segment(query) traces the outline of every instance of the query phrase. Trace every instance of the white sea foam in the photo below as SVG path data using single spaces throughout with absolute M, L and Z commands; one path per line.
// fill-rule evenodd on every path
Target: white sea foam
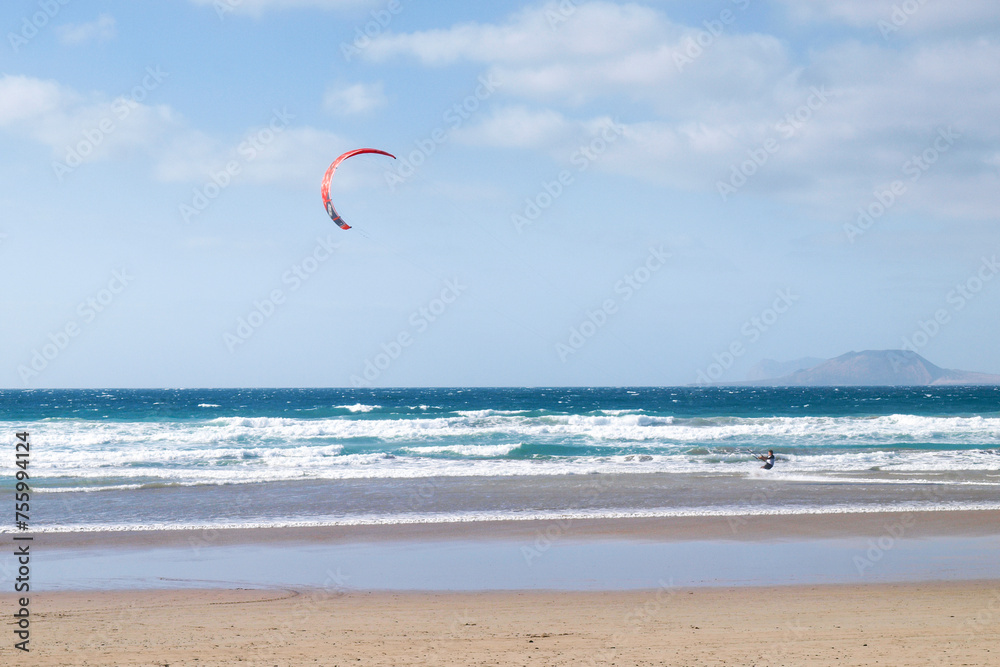
M 369 514 L 344 517 L 319 517 L 305 520 L 291 517 L 275 518 L 263 521 L 231 522 L 181 522 L 136 524 L 116 523 L 38 526 L 32 530 L 37 533 L 83 533 L 103 531 L 137 532 L 175 530 L 212 530 L 250 528 L 268 528 L 461 523 L 492 521 L 560 521 L 565 520 L 693 517 L 797 516 L 842 514 L 899 513 L 925 511 L 945 512 L 952 511 L 1000 511 L 1000 503 L 901 502 L 888 504 L 849 503 L 838 505 L 783 507 L 736 506 L 692 509 L 664 508 L 633 510 L 600 509 L 588 510 L 527 512 L 514 514 L 495 512 L 472 512 Z M 8 528 L 0 529 L 0 535 L 13 532 Z
M 403 449 L 418 455 L 447 453 L 470 457 L 499 457 L 506 456 L 521 447 L 521 443 L 493 445 L 457 445 L 409 447 Z
M 872 418 L 790 417 L 749 419 L 723 418 L 677 420 L 671 416 L 625 415 L 558 415 L 531 417 L 483 412 L 479 414 L 450 417 L 400 419 L 302 419 L 270 417 L 224 417 L 198 422 L 40 422 L 34 430 L 54 443 L 70 449 L 155 442 L 196 445 L 255 440 L 268 443 L 327 438 L 345 440 L 360 438 L 393 441 L 452 437 L 476 440 L 487 434 L 509 434 L 510 439 L 529 442 L 541 439 L 576 438 L 597 444 L 623 442 L 677 444 L 779 441 L 799 447 L 864 444 L 897 446 L 921 442 L 968 443 L 989 446 L 1000 446 L 1000 418 L 968 417 L 923 417 L 900 415 Z M 376 406 L 363 406 L 359 412 Z
M 366 413 L 383 407 L 379 405 L 369 405 L 358 403 L 351 405 L 341 405 L 336 407 L 340 409 L 346 409 L 353 413 Z
M 476 419 L 483 419 L 491 417 L 525 416 L 531 411 L 523 410 L 505 410 L 483 409 L 481 410 L 459 410 L 454 413 L 461 416 Z
M 29 425 L 38 448 L 31 461 L 37 472 L 51 479 L 120 479 L 123 485 L 144 479 L 181 483 L 236 483 L 279 480 L 480 475 L 544 475 L 653 472 L 711 474 L 759 474 L 745 449 L 771 448 L 787 454 L 769 474 L 772 478 L 795 474 L 828 476 L 840 474 L 976 472 L 1000 469 L 1000 417 L 923 417 L 900 415 L 867 418 L 843 417 L 717 418 L 685 419 L 636 413 L 528 416 L 519 412 L 480 410 L 444 417 L 303 419 L 282 417 L 224 417 L 195 421 L 116 422 L 106 421 L 45 420 Z M 342 407 L 360 413 L 378 406 L 360 403 Z
M 948 485 L 965 483 L 962 474 L 980 476 L 997 468 L 975 458 L 974 453 L 955 453 L 956 460 L 964 454 L 969 461 L 935 471 L 914 463 L 872 472 L 869 468 L 846 462 L 839 466 L 815 464 L 807 458 L 781 464 L 772 471 L 760 471 L 755 462 L 740 460 L 728 464 L 689 459 L 680 455 L 621 455 L 602 457 L 503 460 L 490 456 L 511 446 L 502 445 L 494 452 L 487 451 L 490 446 L 465 452 L 463 458 L 442 458 L 431 456 L 390 456 L 381 453 L 335 454 L 336 446 L 321 449 L 299 448 L 268 452 L 243 461 L 236 455 L 220 464 L 202 462 L 190 455 L 148 456 L 145 463 L 137 466 L 118 454 L 95 464 L 84 456 L 57 467 L 38 465 L 38 474 L 51 483 L 84 490 L 76 480 L 87 479 L 101 480 L 116 479 L 124 486 L 152 481 L 182 484 L 230 484 L 321 479 L 327 480 L 450 477 L 542 476 L 612 474 L 620 475 L 650 473 L 713 476 L 759 477 L 773 483 L 804 481 L 838 483 L 851 481 L 868 483 L 880 479 L 896 479 L 891 483 L 918 485 L 926 483 L 925 475 L 936 475 L 935 483 Z M 911 478 L 900 477 L 908 471 L 920 473 Z

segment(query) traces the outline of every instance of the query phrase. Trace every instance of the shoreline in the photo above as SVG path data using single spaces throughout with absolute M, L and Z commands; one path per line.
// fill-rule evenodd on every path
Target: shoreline
M 554 529 L 567 540 L 609 540 L 665 542 L 738 541 L 760 542 L 885 536 L 888 526 L 903 523 L 907 537 L 980 537 L 1000 534 L 1000 510 L 975 510 L 961 509 L 802 514 L 765 514 L 577 519 L 543 519 L 423 523 L 235 528 L 199 528 L 168 530 L 107 530 L 33 533 L 35 544 L 46 549 L 81 549 L 112 544 L 121 548 L 151 548 L 199 545 L 206 546 L 227 546 L 282 543 L 297 544 L 336 544 L 396 542 L 532 540 Z
M 716 588 L 982 580 L 1000 581 L 994 558 L 1000 546 L 1000 511 L 937 512 L 603 519 L 240 529 L 37 534 L 31 542 L 31 559 L 39 577 L 31 582 L 34 591 L 115 591 L 165 589 L 327 589 L 334 581 L 342 591 L 416 592 L 421 591 L 489 592 L 512 591 L 645 591 L 669 581 L 671 586 Z M 6 556 L 0 566 L 14 567 L 13 556 Z

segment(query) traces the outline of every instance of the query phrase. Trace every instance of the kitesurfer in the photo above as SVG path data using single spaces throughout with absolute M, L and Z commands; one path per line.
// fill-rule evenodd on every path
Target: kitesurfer
M 766 462 L 761 468 L 766 470 L 770 470 L 773 466 L 775 461 L 775 456 L 773 450 L 768 450 L 767 456 L 763 455 L 756 455 L 757 459 Z

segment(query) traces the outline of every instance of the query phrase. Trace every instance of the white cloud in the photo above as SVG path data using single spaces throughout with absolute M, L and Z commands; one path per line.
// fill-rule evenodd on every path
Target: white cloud
M 465 24 L 446 31 L 389 36 L 372 41 L 377 58 L 411 54 L 429 66 L 465 61 L 479 62 L 500 81 L 497 107 L 453 131 L 457 143 L 538 152 L 562 166 L 611 120 L 584 107 L 594 99 L 612 100 L 628 117 L 614 146 L 594 162 L 594 168 L 670 187 L 710 192 L 765 142 L 773 141 L 780 147 L 735 196 L 777 196 L 831 213 L 860 206 L 876 189 L 898 178 L 905 162 L 926 148 L 938 129 L 953 126 L 962 137 L 912 189 L 898 211 L 919 205 L 923 213 L 981 218 L 997 208 L 996 182 L 1000 134 L 994 120 L 1000 72 L 1000 45 L 986 40 L 953 40 L 901 48 L 889 46 L 876 36 L 869 44 L 849 41 L 798 57 L 774 37 L 728 30 L 712 39 L 691 61 L 679 66 L 676 56 L 698 34 L 697 29 L 672 24 L 662 15 L 648 8 L 599 2 L 582 4 L 563 23 L 550 27 L 545 8 L 522 11 L 498 26 Z M 83 161 L 116 159 L 138 152 L 147 156 L 157 177 L 166 181 L 198 181 L 236 155 L 241 135 L 219 140 L 192 128 L 168 106 L 82 94 L 52 81 L 9 75 L 0 77 L 0 129 L 30 137 L 49 147 L 59 161 L 109 123 Z M 242 178 L 254 183 L 306 183 L 339 152 L 351 147 L 344 138 L 308 127 L 289 126 L 245 165 Z M 381 83 L 348 85 L 327 90 L 323 106 L 337 114 L 365 114 L 387 103 Z M 808 117 L 789 134 L 786 117 L 801 112 Z M 808 107 L 815 90 L 825 91 L 821 105 Z
M 325 93 L 323 103 L 326 111 L 339 115 L 350 115 L 370 112 L 385 105 L 387 101 L 381 82 L 369 84 L 354 84 L 346 87 L 330 88 Z
M 108 14 L 101 14 L 95 21 L 79 24 L 67 24 L 57 27 L 56 32 L 61 43 L 68 45 L 80 45 L 92 42 L 108 42 L 116 36 L 116 20 Z
M 578 106 L 599 97 L 649 102 L 672 114 L 684 108 L 711 112 L 734 99 L 751 99 L 763 89 L 779 92 L 783 79 L 793 72 L 784 49 L 776 39 L 758 35 L 742 35 L 720 38 L 689 63 L 683 60 L 690 35 L 682 35 L 678 40 L 642 49 L 628 50 L 590 62 L 562 60 L 517 68 L 502 63 L 492 70 L 503 83 L 505 91 L 544 101 L 561 101 Z
M 658 43 L 667 34 L 679 35 L 680 31 L 655 10 L 632 4 L 620 5 L 607 2 L 589 2 L 581 5 L 571 5 L 573 11 L 568 13 L 555 3 L 519 11 L 503 25 L 468 23 L 449 28 L 397 35 L 386 35 L 376 38 L 365 52 L 366 56 L 377 61 L 400 55 L 413 55 L 426 65 L 443 65 L 463 60 L 485 63 L 533 63 L 542 60 L 560 59 L 570 61 L 586 58 L 604 57 Z
M 265 124 L 248 130 L 241 135 L 227 142 L 209 138 L 199 133 L 187 133 L 179 137 L 159 155 L 155 166 L 156 176 L 161 180 L 169 182 L 199 182 L 225 170 L 227 164 L 236 163 L 239 172 L 232 182 L 262 185 L 278 185 L 294 187 L 317 187 L 318 179 L 336 156 L 352 147 L 346 139 L 338 135 L 313 128 Z M 349 182 L 352 175 L 348 172 L 338 180 L 340 184 Z
M 75 96 L 64 89 L 55 82 L 42 80 L 24 76 L 4 75 L 0 80 L 0 127 L 8 126 L 21 121 L 49 114 L 66 104 L 70 103 Z
M 950 2 L 941 2 L 937 0 L 776 0 L 785 6 L 786 10 L 793 19 L 800 22 L 821 23 L 837 22 L 889 36 L 909 34 L 913 35 L 929 33 L 950 32 L 978 33 L 995 28 L 1000 22 L 1000 14 L 994 0 L 954 0 Z M 880 26 L 882 21 L 890 27 Z
M 343 137 L 309 127 L 287 128 L 275 136 L 275 140 L 261 149 L 253 159 L 246 160 L 243 176 L 249 182 L 260 184 L 278 183 L 299 187 L 316 188 L 325 170 L 336 156 L 351 148 Z M 351 177 L 348 172 L 341 173 L 338 169 L 338 176 Z
M 478 124 L 457 129 L 452 133 L 456 140 L 469 145 L 515 148 L 539 148 L 560 144 L 574 131 L 573 124 L 560 114 L 552 110 L 534 111 L 522 106 L 500 108 L 488 118 Z
M 31 138 L 50 148 L 55 162 L 78 164 L 117 157 L 138 150 L 155 154 L 159 145 L 180 133 L 190 132 L 169 107 L 160 105 L 152 106 L 138 101 L 130 94 L 112 99 L 96 94 L 86 96 L 56 82 L 21 76 L 6 75 L 0 81 L 0 129 Z M 132 91 L 141 91 L 144 98 L 164 79 L 159 71 L 148 70 L 143 82 Z
M 335 156 L 350 147 L 344 138 L 308 127 L 295 127 L 293 117 L 274 117 L 228 141 L 210 136 L 192 127 L 169 106 L 144 104 L 129 96 L 112 99 L 98 95 L 85 96 L 59 83 L 22 76 L 0 76 L 0 131 L 32 139 L 50 149 L 56 175 L 63 177 L 85 163 L 131 159 L 138 155 L 146 156 L 157 179 L 168 182 L 198 182 L 223 169 L 228 162 L 235 160 L 240 164 L 240 181 L 258 184 L 272 183 L 289 184 L 313 183 Z
M 212 6 L 221 18 L 229 14 L 244 14 L 257 17 L 268 11 L 274 10 L 279 11 L 285 9 L 310 8 L 325 10 L 331 10 L 348 9 L 367 6 L 376 6 L 375 0 L 191 0 L 195 5 Z
M 918 210 L 925 215 L 995 216 L 999 199 L 993 160 L 1000 150 L 1000 132 L 995 123 L 996 98 L 1000 92 L 1000 43 L 979 38 L 887 43 L 872 26 L 866 41 L 848 40 L 810 51 L 799 49 L 771 35 L 744 32 L 739 11 L 715 34 L 669 21 L 665 14 L 645 7 L 586 1 L 559 22 L 550 21 L 553 5 L 521 11 L 496 24 L 467 23 L 440 30 L 376 37 L 365 53 L 373 60 L 413 56 L 430 68 L 465 62 L 480 64 L 501 83 L 498 100 L 506 105 L 455 132 L 462 143 L 503 148 L 537 150 L 564 165 L 599 119 L 587 118 L 588 105 L 597 100 L 605 110 L 609 102 L 628 116 L 621 139 L 593 167 L 672 187 L 710 192 L 753 152 L 769 140 L 779 147 L 736 196 L 777 196 L 835 216 L 870 199 L 874 189 L 899 178 L 906 161 L 927 148 L 939 129 L 954 126 L 962 137 L 914 186 L 896 210 Z M 803 4 L 803 16 L 867 25 L 893 4 L 858 2 Z M 968 2 L 947 19 L 954 25 L 987 21 L 983 2 Z M 919 10 L 934 16 L 929 3 Z
M 713 107 L 718 98 L 742 97 L 762 87 L 778 87 L 791 70 L 786 50 L 779 40 L 765 35 L 739 33 L 733 21 L 723 27 L 723 33 L 711 37 L 706 47 L 696 42 L 708 35 L 701 26 L 694 28 L 671 22 L 662 13 L 646 7 L 597 2 L 572 5 L 575 9 L 555 22 L 552 17 L 559 4 L 523 10 L 501 25 L 463 24 L 447 29 L 401 34 L 387 34 L 373 39 L 364 56 L 377 62 L 398 56 L 415 57 L 426 65 L 437 66 L 463 61 L 485 64 L 502 83 L 504 92 L 543 101 L 556 101 L 579 105 L 599 97 L 648 101 L 661 106 Z

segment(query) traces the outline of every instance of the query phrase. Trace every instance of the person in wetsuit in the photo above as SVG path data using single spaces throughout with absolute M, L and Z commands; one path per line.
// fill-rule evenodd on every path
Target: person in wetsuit
M 765 464 L 760 468 L 767 470 L 771 469 L 773 467 L 775 460 L 775 456 L 772 450 L 768 450 L 767 456 L 761 455 L 757 455 L 756 458 L 760 460 L 765 461 Z

